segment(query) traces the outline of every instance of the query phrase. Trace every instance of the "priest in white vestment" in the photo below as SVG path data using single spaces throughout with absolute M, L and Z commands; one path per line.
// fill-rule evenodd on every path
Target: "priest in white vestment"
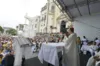
M 90 57 L 88 61 L 86 66 L 98 66 L 98 65 L 100 62 L 100 50 L 99 52 L 95 54 L 95 56 Z
M 69 35 L 70 34 L 67 40 L 66 41 L 65 48 L 64 46 L 64 50 L 63 54 L 64 52 L 63 57 L 63 62 L 64 66 L 80 66 L 79 58 L 79 54 L 77 44 L 76 45 L 77 36 L 75 32 L 74 34 L 74 28 L 69 28 L 68 31 Z

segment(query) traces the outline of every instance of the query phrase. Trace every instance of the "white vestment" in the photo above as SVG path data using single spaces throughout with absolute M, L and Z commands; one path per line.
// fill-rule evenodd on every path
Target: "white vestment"
M 77 44 L 76 45 L 77 36 L 74 32 L 73 34 L 71 34 L 68 38 L 66 42 L 66 44 L 64 48 L 64 50 L 63 54 L 64 52 L 63 56 L 63 60 L 64 66 L 80 66 L 79 59 L 79 54 Z
M 65 43 L 68 38 L 65 36 L 64 37 L 63 42 Z
M 89 58 L 88 62 L 88 61 L 86 66 L 97 66 L 98 65 L 98 62 L 100 63 L 100 61 L 99 61 L 95 63 L 95 60 L 94 59 L 93 56 Z M 100 51 L 95 56 L 100 56 Z

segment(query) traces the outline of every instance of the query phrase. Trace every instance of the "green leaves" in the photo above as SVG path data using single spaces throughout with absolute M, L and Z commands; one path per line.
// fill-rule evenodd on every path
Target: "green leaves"
M 3 33 L 4 31 L 4 30 L 0 25 L 0 32 Z
M 6 31 L 8 34 L 14 35 L 17 35 L 17 31 L 14 29 L 12 28 Z

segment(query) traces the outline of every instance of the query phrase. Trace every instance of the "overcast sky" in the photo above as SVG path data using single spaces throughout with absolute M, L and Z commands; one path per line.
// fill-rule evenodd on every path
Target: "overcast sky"
M 4 27 L 11 27 L 15 28 L 18 24 L 21 24 L 25 23 L 25 18 L 24 17 L 27 12 L 29 16 L 33 17 L 40 14 L 41 7 L 42 7 L 46 4 L 47 0 L 0 0 L 0 25 Z

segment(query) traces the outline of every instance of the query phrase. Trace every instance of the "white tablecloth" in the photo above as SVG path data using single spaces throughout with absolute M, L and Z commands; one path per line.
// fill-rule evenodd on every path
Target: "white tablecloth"
M 62 43 L 46 43 L 48 44 L 44 43 L 43 43 L 38 55 L 38 57 L 42 64 L 43 62 L 43 60 L 55 66 L 59 66 L 58 52 L 62 51 L 63 50 L 63 46 L 66 44 Z

